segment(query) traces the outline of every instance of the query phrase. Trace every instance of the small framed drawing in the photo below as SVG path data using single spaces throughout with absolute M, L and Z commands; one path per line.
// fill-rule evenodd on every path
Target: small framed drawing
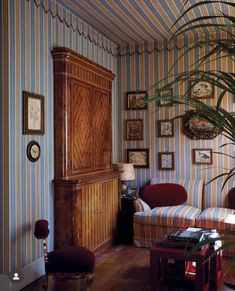
M 166 98 L 165 99 L 161 99 L 158 104 L 160 106 L 172 106 L 173 104 L 173 90 L 174 89 L 171 88 L 167 89 L 161 92 L 160 95 L 162 98 Z
M 190 91 L 190 96 L 193 98 L 214 98 L 214 85 L 207 81 L 203 80 L 191 80 L 189 81 Z
M 174 152 L 159 152 L 159 169 L 162 170 L 174 170 Z
M 143 120 L 141 119 L 128 119 L 130 120 L 126 120 L 126 140 L 142 140 L 143 138 Z
M 136 167 L 149 168 L 149 149 L 127 149 L 127 162 L 129 163 L 133 163 L 135 168 Z
M 45 133 L 44 128 L 44 96 L 37 94 L 24 91 L 23 92 L 23 134 L 37 134 L 42 135 Z
M 173 137 L 174 135 L 174 124 L 172 120 L 158 120 L 158 136 L 161 137 Z
M 194 164 L 212 164 L 213 161 L 212 156 L 212 149 L 193 149 L 193 160 Z
M 147 109 L 148 105 L 147 104 L 147 91 L 141 91 L 137 92 L 127 92 L 126 97 L 126 106 L 127 110 L 140 110 Z

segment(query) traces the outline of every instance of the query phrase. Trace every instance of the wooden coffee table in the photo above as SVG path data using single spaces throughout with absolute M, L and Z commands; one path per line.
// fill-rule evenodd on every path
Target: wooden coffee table
M 209 252 L 209 245 L 204 245 L 201 250 L 196 251 L 196 252 L 189 256 L 186 248 L 179 248 L 174 245 L 174 241 L 169 241 L 168 240 L 169 244 L 159 244 L 158 246 L 151 248 L 150 253 L 150 277 L 151 291 L 162 290 L 162 286 L 167 285 L 172 285 L 176 287 L 189 287 L 193 286 L 195 290 L 200 291 L 204 291 L 208 290 L 209 286 L 209 261 L 204 262 L 208 258 Z M 187 266 L 189 261 L 196 262 L 196 271 L 194 275 L 187 274 Z M 170 268 L 170 260 L 174 262 L 171 266 L 173 268 Z

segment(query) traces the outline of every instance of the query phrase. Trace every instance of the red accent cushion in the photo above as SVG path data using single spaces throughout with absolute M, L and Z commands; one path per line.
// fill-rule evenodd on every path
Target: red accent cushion
M 173 183 L 160 183 L 158 184 L 153 184 L 146 187 L 143 192 L 141 198 L 152 208 L 156 207 L 169 206 L 173 206 L 183 204 L 187 199 L 187 193 L 184 187 L 181 185 Z
M 233 187 L 228 193 L 228 207 L 232 209 L 235 209 L 235 187 Z
M 35 224 L 34 234 L 37 239 L 45 239 L 47 238 L 49 234 L 48 221 L 43 219 L 39 219 L 41 220 L 37 220 Z

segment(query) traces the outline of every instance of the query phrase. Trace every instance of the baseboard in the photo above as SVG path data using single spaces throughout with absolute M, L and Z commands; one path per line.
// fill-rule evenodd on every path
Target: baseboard
M 44 258 L 42 257 L 36 261 L 26 266 L 22 269 L 23 274 L 24 272 L 24 277 L 23 281 L 18 284 L 14 284 L 10 283 L 10 282 L 7 275 L 0 274 L 0 290 L 9 291 L 18 291 L 28 285 L 32 282 L 40 277 L 45 274 L 44 262 Z

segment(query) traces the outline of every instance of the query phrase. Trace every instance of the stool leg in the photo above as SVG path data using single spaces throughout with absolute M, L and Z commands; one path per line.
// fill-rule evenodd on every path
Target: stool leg
M 94 278 L 93 274 L 91 275 L 92 274 L 86 276 L 86 291 L 90 291 L 90 288 Z
M 43 280 L 42 287 L 46 290 L 48 290 L 48 275 L 46 274 L 44 279 Z

